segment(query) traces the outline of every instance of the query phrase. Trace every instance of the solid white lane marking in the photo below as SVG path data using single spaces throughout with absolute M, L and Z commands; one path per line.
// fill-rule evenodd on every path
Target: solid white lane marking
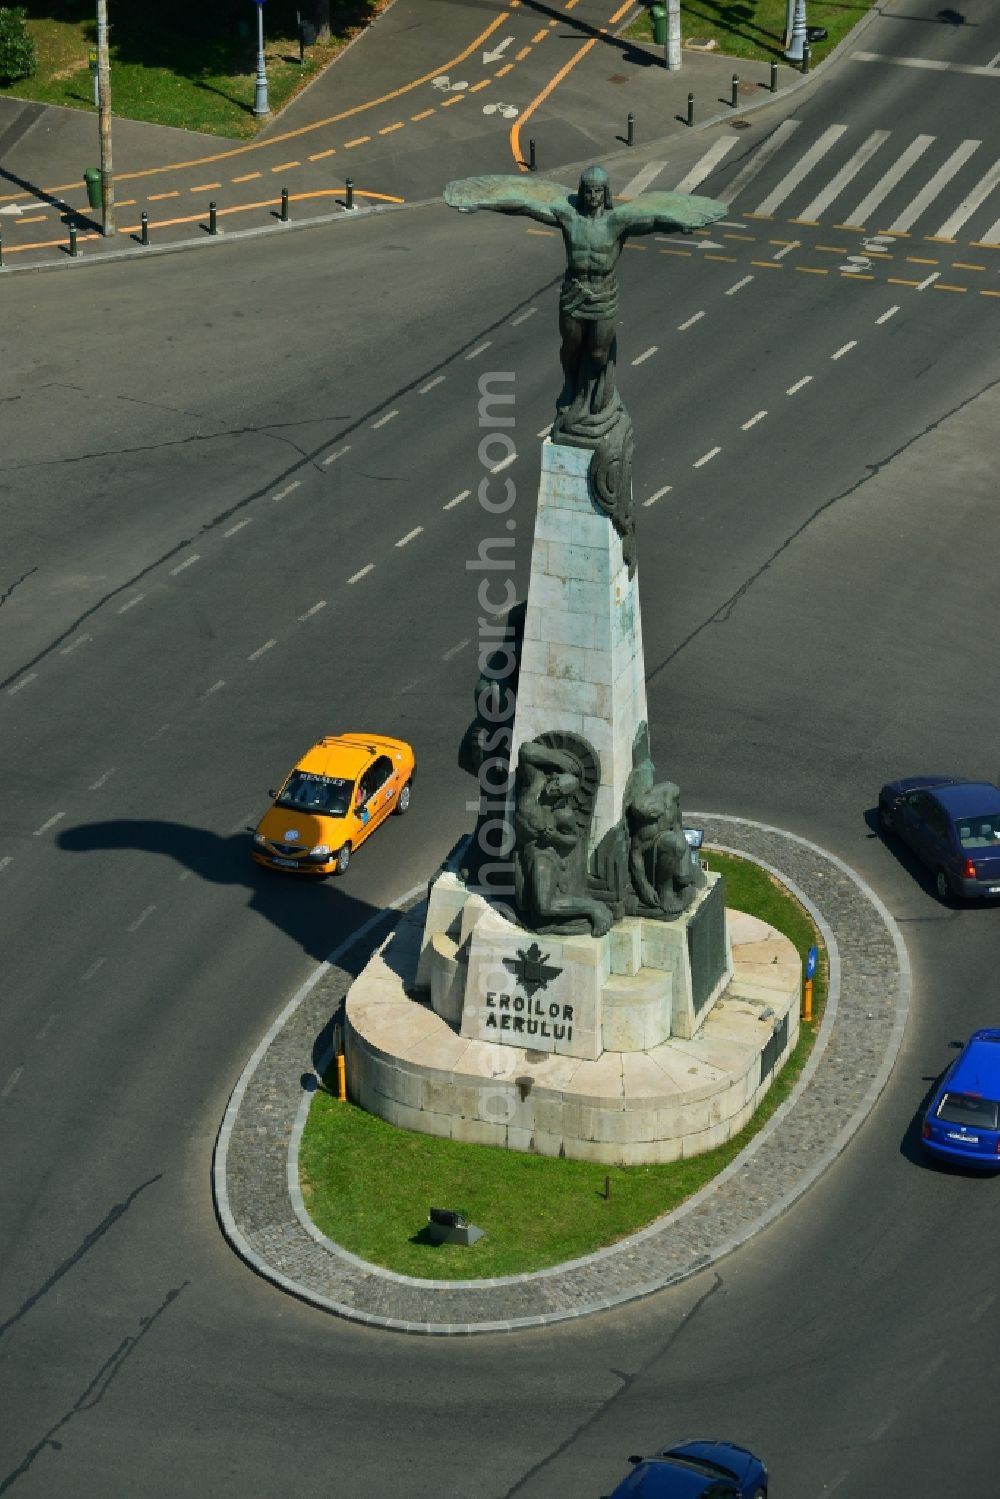
M 0 1097 L 7 1098 L 15 1087 L 24 1070 L 20 1065 L 10 1075 L 2 1090 L 0 1090 Z
M 827 128 L 809 150 L 805 152 L 773 190 L 762 201 L 755 211 L 758 215 L 769 216 L 788 199 L 805 177 L 833 147 L 848 128 L 843 125 L 834 125 Z
M 421 526 L 417 526 L 398 540 L 395 544 L 396 548 L 401 548 L 405 546 L 416 537 L 422 533 L 424 528 Z
M 550 422 L 536 434 L 540 438 L 544 438 L 549 435 L 552 429 L 553 423 Z
M 471 641 L 467 638 L 461 641 L 455 646 L 443 654 L 442 659 L 446 661 L 451 659 L 466 647 Z
M 1000 161 L 997 161 L 976 186 L 957 206 L 953 212 L 936 231 L 934 238 L 954 238 L 958 231 L 992 192 L 1000 178 Z
M 678 326 L 678 331 L 685 331 L 705 316 L 704 309 L 696 313 L 685 322 Z
M 665 161 L 650 161 L 636 173 L 633 177 L 616 195 L 618 200 L 629 199 L 639 195 L 653 182 L 667 164 Z M 689 188 L 674 190 L 689 192 Z
M 130 933 L 135 932 L 156 909 L 156 905 L 149 905 L 140 914 L 126 929 Z
M 81 976 L 81 982 L 89 982 L 104 965 L 107 961 L 106 956 L 101 956 L 95 960 Z
M 93 783 L 88 787 L 92 791 L 99 789 L 106 783 L 115 772 L 115 766 L 105 772 Z
M 349 585 L 355 583 L 364 577 L 374 569 L 374 564 L 369 563 L 349 578 L 347 581 Z
M 206 699 L 222 689 L 225 685 L 225 679 L 219 679 L 203 692 L 200 696 L 201 700 Z
M 117 612 L 120 616 L 142 601 L 146 594 L 139 594 L 134 596 L 120 607 L 118 608 Z
M 195 563 L 200 559 L 199 554 L 192 554 L 183 562 L 171 570 L 171 576 L 175 576 L 179 574 Z
M 537 312 L 537 307 L 532 307 L 522 313 L 511 321 L 511 326 L 517 326 L 525 321 Z
M 725 296 L 731 296 L 750 283 L 754 279 L 753 275 L 747 275 L 725 291 Z
M 644 507 L 649 507 L 666 494 L 670 492 L 673 486 L 665 485 L 655 492 L 643 502 Z
M 813 378 L 810 374 L 803 377 L 786 390 L 786 395 L 792 395 L 796 393 L 806 385 L 811 382 Z
M 693 468 L 699 468 L 716 456 L 721 450 L 721 446 L 716 446 L 707 452 L 693 464 Z
M 888 233 L 905 233 L 928 207 L 980 146 L 981 140 L 964 140 L 953 152 L 906 208 L 888 227 Z
M 165 723 L 157 730 L 153 734 L 147 738 L 146 743 L 152 743 L 169 730 L 171 726 L 170 723 Z
M 842 222 L 848 227 L 864 227 L 873 212 L 885 199 L 902 178 L 935 141 L 936 137 L 932 135 L 918 135 L 883 176 Z
M 775 253 L 772 258 L 775 260 L 780 260 L 800 245 L 801 241 L 793 240 Z
M 313 616 L 326 606 L 326 600 L 320 600 L 303 614 L 297 617 L 301 623 Z
M 253 661 L 259 659 L 265 652 L 274 647 L 277 643 L 276 639 L 272 638 L 267 641 L 248 656 L 248 660 Z
M 468 361 L 477 357 L 493 345 L 491 340 L 487 340 L 466 354 L 464 358 Z
M 322 460 L 324 466 L 328 466 L 351 450 L 349 445 L 345 445 L 344 447 L 332 453 Z
M 729 185 L 714 196 L 728 205 L 752 182 L 797 129 L 800 122 L 795 120 L 786 120 L 766 139 Z
M 448 510 L 454 508 L 470 495 L 471 490 L 464 490 L 449 501 L 444 504 L 442 508 Z
M 33 836 L 38 837 L 43 835 L 58 822 L 65 817 L 66 813 L 61 811 L 52 816 L 48 820 L 35 830 Z
M 673 189 L 674 192 L 687 194 L 692 192 L 715 168 L 722 160 L 738 143 L 738 138 L 734 136 L 730 138 L 721 138 L 714 143 Z M 743 228 L 742 224 L 737 227 Z
M 419 394 L 424 395 L 433 389 L 445 380 L 445 375 L 441 374 L 434 378 L 419 389 Z
M 278 502 L 282 500 L 296 489 L 301 486 L 301 480 L 294 480 L 287 485 L 284 489 L 272 496 L 273 502 Z
M 926 289 L 940 278 L 940 272 L 934 272 L 927 276 L 924 280 L 917 284 L 916 290 L 921 291 Z
M 66 655 L 71 653 L 92 639 L 89 635 L 85 634 L 78 638 L 69 645 L 61 649 L 60 653 Z
M 513 464 L 516 460 L 518 456 L 516 452 L 511 454 L 505 459 L 490 468 L 490 474 L 497 474 Z
M 650 347 L 641 354 L 632 360 L 632 366 L 638 366 L 654 355 L 657 351 L 657 346 L 650 346 Z
M 899 310 L 899 305 L 894 305 L 886 311 L 875 320 L 877 325 L 883 324 L 896 314 Z
M 851 60 L 863 62 L 880 62 L 891 65 L 910 68 L 994 78 L 998 76 L 994 63 L 983 65 L 962 64 L 915 56 L 896 56 L 863 51 L 851 53 Z
M 224 532 L 224 536 L 227 538 L 231 537 L 251 523 L 253 517 L 246 517 Z
M 848 352 L 857 346 L 857 340 L 852 340 L 842 346 L 831 355 L 831 360 L 837 361 Z
M 5 856 L 0 859 L 0 872 L 13 862 L 13 856 Z
M 865 165 L 889 136 L 890 132 L 886 130 L 877 130 L 872 132 L 821 192 L 804 208 L 798 216 L 804 219 L 819 219 L 828 207 L 860 172 Z
M 7 690 L 9 695 L 13 695 L 17 693 L 32 682 L 38 678 L 38 672 L 32 672 L 22 678 Z
M 372 430 L 376 430 L 382 427 L 397 416 L 399 413 L 398 407 L 387 413 L 377 421 L 371 424 Z
M 766 410 L 760 410 L 746 422 L 741 425 L 741 430 L 746 431 L 750 430 L 752 427 L 765 418 L 768 414 Z

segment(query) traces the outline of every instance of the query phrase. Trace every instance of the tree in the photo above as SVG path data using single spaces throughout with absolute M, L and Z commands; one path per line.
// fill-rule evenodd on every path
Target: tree
M 26 23 L 27 13 L 23 7 L 0 7 L 0 82 L 8 83 L 31 74 L 37 65 L 37 48 L 34 40 L 28 32 Z

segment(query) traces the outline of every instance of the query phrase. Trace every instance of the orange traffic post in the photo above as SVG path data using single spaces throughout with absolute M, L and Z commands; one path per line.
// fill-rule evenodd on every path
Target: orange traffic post
M 337 1093 L 338 1101 L 344 1102 L 347 1098 L 346 1089 L 346 1079 L 345 1058 L 342 1052 L 336 1056 L 337 1076 Z
M 804 987 L 804 998 L 802 1018 L 807 1023 L 812 1021 L 813 981 L 811 978 L 805 980 Z

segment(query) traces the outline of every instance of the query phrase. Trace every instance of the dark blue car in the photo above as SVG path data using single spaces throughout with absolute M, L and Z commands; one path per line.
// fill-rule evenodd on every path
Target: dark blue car
M 938 1158 L 979 1168 L 1000 1169 L 1000 1029 L 980 1029 L 973 1034 L 959 1056 L 947 1070 L 937 1087 L 925 1115 L 922 1130 L 922 1142 L 926 1150 Z
M 629 1459 L 636 1467 L 615 1489 L 609 1499 L 766 1499 L 768 1475 L 765 1466 L 753 1453 L 733 1443 L 709 1439 L 692 1439 L 678 1444 L 647 1458 L 634 1456 Z
M 940 776 L 923 776 L 897 780 L 884 785 L 879 794 L 878 807 L 879 823 L 884 834 L 895 833 L 934 873 L 937 893 L 943 901 L 952 896 L 971 898 L 1000 896 L 1000 788 L 991 783 Z

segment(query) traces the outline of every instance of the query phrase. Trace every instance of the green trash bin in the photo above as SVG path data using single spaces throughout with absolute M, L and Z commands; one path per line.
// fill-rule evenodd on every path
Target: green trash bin
M 654 43 L 662 46 L 666 44 L 667 36 L 667 17 L 665 5 L 658 3 L 653 3 L 649 9 L 649 13 Z
M 89 206 L 93 209 L 101 208 L 103 204 L 102 187 L 102 175 L 99 168 L 89 168 L 84 171 L 83 176 L 87 191 Z

